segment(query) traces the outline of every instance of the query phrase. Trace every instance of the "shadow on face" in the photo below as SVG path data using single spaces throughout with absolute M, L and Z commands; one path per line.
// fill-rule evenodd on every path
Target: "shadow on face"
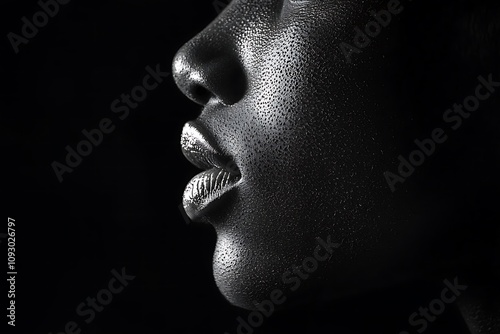
M 191 182 L 184 195 L 184 206 L 192 219 L 213 224 L 218 238 L 213 262 L 215 279 L 220 290 L 232 304 L 253 309 L 254 301 L 267 300 L 273 291 L 293 292 L 296 298 L 327 282 L 336 297 L 431 274 L 451 272 L 473 265 L 485 267 L 496 244 L 498 215 L 494 209 L 499 190 L 498 167 L 498 117 L 492 112 L 498 104 L 500 77 L 497 62 L 498 28 L 494 20 L 499 7 L 485 2 L 378 1 L 355 1 L 235 0 L 216 20 L 179 50 L 173 62 L 173 71 L 177 84 L 186 96 L 203 107 L 199 117 L 187 126 L 183 135 L 183 149 L 189 160 L 207 170 Z M 236 174 L 226 170 L 227 162 L 236 166 Z

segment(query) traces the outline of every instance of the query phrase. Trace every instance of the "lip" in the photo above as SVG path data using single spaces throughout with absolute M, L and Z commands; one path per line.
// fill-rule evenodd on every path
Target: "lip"
M 231 157 L 220 152 L 221 151 L 214 143 L 208 132 L 203 129 L 202 126 L 195 121 L 190 121 L 184 125 L 181 137 L 181 148 L 184 155 L 191 163 L 201 169 L 205 170 L 192 178 L 187 185 L 183 194 L 183 207 L 188 217 L 193 221 L 197 221 L 207 213 L 221 197 L 235 187 L 241 178 L 241 173 Z

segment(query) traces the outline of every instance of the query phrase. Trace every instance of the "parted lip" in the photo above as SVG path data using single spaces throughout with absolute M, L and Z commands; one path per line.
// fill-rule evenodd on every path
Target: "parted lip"
M 234 161 L 230 156 L 221 153 L 221 151 L 214 143 L 208 132 L 204 130 L 202 126 L 195 121 L 192 121 L 185 124 L 182 132 L 181 141 L 181 146 L 183 154 L 191 163 L 200 168 L 205 170 L 192 178 L 187 185 L 183 194 L 183 208 L 188 217 L 193 221 L 200 221 L 216 204 L 224 195 L 232 190 L 237 184 L 241 177 L 240 171 Z
M 240 172 L 237 166 L 231 157 L 222 153 L 215 143 L 210 135 L 200 124 L 195 121 L 190 121 L 185 124 L 182 131 L 181 140 L 181 148 L 184 155 L 192 164 L 201 169 L 205 170 L 216 167 L 226 171 L 233 175 L 239 176 Z

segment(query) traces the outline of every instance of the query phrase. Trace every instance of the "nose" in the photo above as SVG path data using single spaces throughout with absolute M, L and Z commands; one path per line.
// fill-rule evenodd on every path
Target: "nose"
M 231 35 L 225 34 L 217 24 L 213 24 L 187 43 L 178 51 L 173 61 L 173 77 L 178 87 L 188 98 L 201 105 L 206 105 L 210 100 L 214 99 L 225 105 L 232 105 L 240 101 L 245 94 L 247 87 L 246 75 L 237 50 L 236 37 Z

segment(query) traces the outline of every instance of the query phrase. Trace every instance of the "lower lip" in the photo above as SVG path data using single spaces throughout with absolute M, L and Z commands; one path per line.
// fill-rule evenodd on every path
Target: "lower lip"
M 219 168 L 212 168 L 193 177 L 186 187 L 183 196 L 183 206 L 186 213 L 191 220 L 195 220 L 203 216 L 216 200 L 236 186 L 241 177 L 239 176 Z

